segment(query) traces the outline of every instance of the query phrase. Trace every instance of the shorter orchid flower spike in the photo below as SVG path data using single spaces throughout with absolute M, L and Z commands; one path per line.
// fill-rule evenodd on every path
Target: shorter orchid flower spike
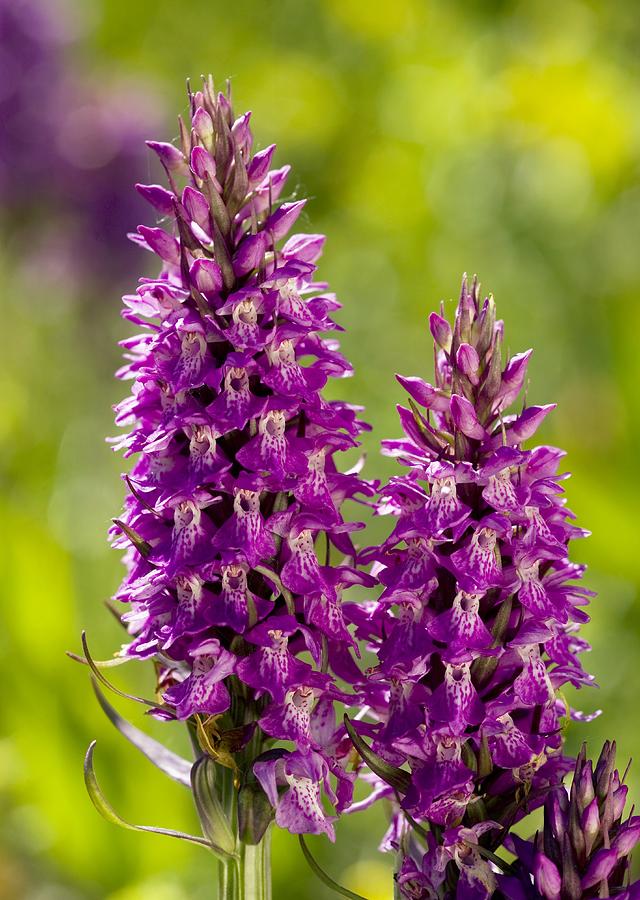
M 525 446 L 554 406 L 527 406 L 511 411 L 525 383 L 529 352 L 504 360 L 502 354 L 503 327 L 491 296 L 482 299 L 478 283 L 464 279 L 452 326 L 442 314 L 431 314 L 430 329 L 434 340 L 435 370 L 431 384 L 416 375 L 398 379 L 409 395 L 408 407 L 399 407 L 404 437 L 383 442 L 383 450 L 406 469 L 382 488 L 378 512 L 395 516 L 396 524 L 386 541 L 365 551 L 383 591 L 376 602 L 352 614 L 359 638 L 377 651 L 377 660 L 360 687 L 367 702 L 366 714 L 353 723 L 354 743 L 369 766 L 376 796 L 392 781 L 409 785 L 392 801 L 394 819 L 385 843 L 401 852 L 398 888 L 408 898 L 457 897 L 490 897 L 496 889 L 496 873 L 509 865 L 495 855 L 511 825 L 543 802 L 573 764 L 562 751 L 562 718 L 567 712 L 559 691 L 566 682 L 578 686 L 590 684 L 577 655 L 588 646 L 576 636 L 590 592 L 576 583 L 584 570 L 569 560 L 569 542 L 583 535 L 566 506 L 562 490 L 561 451 L 545 445 Z M 556 884 L 554 870 L 542 860 L 539 865 L 539 882 Z M 584 827 L 594 831 L 595 811 L 589 812 Z

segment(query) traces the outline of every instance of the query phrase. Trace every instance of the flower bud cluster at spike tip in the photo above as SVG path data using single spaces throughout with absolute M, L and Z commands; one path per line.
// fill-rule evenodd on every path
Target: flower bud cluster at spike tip
M 547 796 L 544 809 L 544 827 L 532 841 L 526 841 L 516 835 L 511 835 L 505 844 L 518 856 L 517 875 L 498 877 L 500 888 L 506 896 L 515 900 L 580 900 L 599 897 L 615 897 L 630 900 L 640 897 L 640 881 L 629 884 L 630 855 L 640 841 L 640 816 L 623 817 L 628 791 L 615 767 L 615 743 L 606 742 L 595 766 L 587 759 L 584 745 L 578 757 L 570 791 L 560 785 Z
M 562 755 L 562 718 L 569 712 L 558 691 L 567 681 L 578 687 L 593 681 L 583 670 L 577 655 L 588 646 L 576 635 L 590 592 L 575 584 L 584 569 L 568 560 L 569 540 L 586 534 L 576 527 L 562 497 L 558 467 L 564 453 L 550 446 L 522 448 L 553 406 L 531 406 L 509 413 L 524 386 L 529 352 L 501 361 L 503 322 L 496 320 L 493 297 L 481 301 L 476 280 L 470 288 L 464 279 L 453 328 L 442 315 L 432 314 L 430 324 L 435 344 L 435 377 L 433 385 L 414 377 L 398 377 L 410 398 L 410 408 L 398 407 L 405 438 L 384 442 L 384 451 L 409 469 L 407 473 L 393 478 L 383 490 L 379 512 L 398 517 L 393 533 L 381 546 L 365 551 L 384 590 L 368 614 L 354 612 L 359 636 L 377 649 L 377 663 L 368 678 L 368 703 L 377 720 L 354 723 L 385 763 L 410 768 L 412 782 L 401 801 L 388 843 L 397 844 L 403 820 L 423 822 L 443 834 L 442 842 L 424 857 L 429 890 L 438 891 L 446 878 L 441 855 L 449 846 L 452 868 L 483 885 L 474 896 L 487 896 L 494 877 L 485 858 L 470 855 L 466 832 L 480 823 L 494 822 L 481 841 L 491 851 L 504 828 L 543 801 L 545 791 L 572 766 Z M 410 897 L 433 896 L 420 890 L 403 869 L 403 891 Z M 407 858 L 407 871 L 417 863 Z
M 276 822 L 294 832 L 324 832 L 333 837 L 332 817 L 323 810 L 321 789 L 339 809 L 349 804 L 355 775 L 347 769 L 350 744 L 336 724 L 333 702 L 354 699 L 337 688 L 333 673 L 353 682 L 355 644 L 342 611 L 342 592 L 351 585 L 373 581 L 354 570 L 355 550 L 350 534 L 360 526 L 343 521 L 341 504 L 373 494 L 373 488 L 352 472 L 339 471 L 335 455 L 355 447 L 363 426 L 354 407 L 321 396 L 327 378 L 348 376 L 351 370 L 334 340 L 320 335 L 338 328 L 330 317 L 340 304 L 313 278 L 325 238 L 316 234 L 288 234 L 301 213 L 305 201 L 281 202 L 289 167 L 271 168 L 274 146 L 253 154 L 248 113 L 235 119 L 227 94 L 215 94 L 211 79 L 204 80 L 203 90 L 191 95 L 191 128 L 181 123 L 181 146 L 149 141 L 165 169 L 169 186 L 139 185 L 138 190 L 160 213 L 162 227 L 140 227 L 134 240 L 163 260 L 160 277 L 142 280 L 136 293 L 125 298 L 125 318 L 144 327 L 144 333 L 124 342 L 128 361 L 120 375 L 133 381 L 131 396 L 117 407 L 117 422 L 131 429 L 117 444 L 128 454 L 140 454 L 128 479 L 130 490 L 122 520 L 113 531 L 114 545 L 127 548 L 128 575 L 116 598 L 131 605 L 124 618 L 134 639 L 122 652 L 132 657 L 155 659 L 159 677 L 159 716 L 195 722 L 203 748 L 219 761 L 248 775 L 257 756 L 254 773 L 275 808 Z M 293 749 L 267 750 L 273 741 L 289 741 Z

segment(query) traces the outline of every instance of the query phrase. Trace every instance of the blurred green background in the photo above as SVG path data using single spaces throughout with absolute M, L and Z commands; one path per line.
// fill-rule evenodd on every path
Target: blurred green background
M 380 0 L 187 0 L 80 0 L 69 21 L 81 26 L 63 51 L 76 77 L 101 85 L 128 78 L 131 102 L 153 94 L 157 140 L 175 136 L 175 114 L 186 109 L 184 81 L 211 70 L 219 83 L 231 75 L 236 112 L 252 109 L 257 146 L 278 142 L 278 165 L 290 162 L 299 194 L 311 196 L 303 228 L 329 235 L 322 271 L 343 301 L 344 348 L 357 373 L 339 388 L 350 401 L 365 403 L 374 431 L 366 440 L 369 477 L 386 477 L 394 468 L 376 452 L 379 439 L 397 434 L 394 404 L 402 399 L 393 372 L 432 374 L 425 317 L 442 300 L 456 296 L 462 271 L 477 272 L 506 322 L 506 345 L 514 352 L 534 346 L 529 400 L 559 402 L 541 437 L 568 450 L 570 505 L 594 535 L 577 548 L 576 558 L 589 563 L 588 584 L 599 592 L 586 633 L 594 648 L 587 662 L 602 688 L 583 692 L 575 702 L 588 711 L 602 706 L 604 714 L 590 725 L 573 724 L 568 739 L 572 750 L 586 737 L 594 752 L 606 736 L 617 737 L 622 762 L 638 749 L 640 726 L 636 712 L 640 634 L 637 448 L 640 442 L 640 329 L 638 229 L 640 222 L 640 23 L 635 2 Z M 87 627 L 95 656 L 107 657 L 123 638 L 102 603 L 119 583 L 119 560 L 107 547 L 105 532 L 122 499 L 120 463 L 103 441 L 114 429 L 110 407 L 124 391 L 112 378 L 120 359 L 116 341 L 131 332 L 119 317 L 119 284 L 131 290 L 139 273 L 150 274 L 149 257 L 136 253 L 107 276 L 86 257 L 80 282 L 42 264 L 34 231 L 44 223 L 40 212 L 17 238 L 14 215 L 3 215 L 0 259 L 3 305 L 0 437 L 2 457 L 0 643 L 0 898 L 14 900 L 182 900 L 215 897 L 215 861 L 202 851 L 157 837 L 121 832 L 98 818 L 83 789 L 82 760 L 87 743 L 97 737 L 96 768 L 118 811 L 133 821 L 191 830 L 197 826 L 187 793 L 158 774 L 117 735 L 95 705 L 85 670 L 63 656 Z M 384 820 L 381 812 L 340 824 L 335 848 L 322 838 L 309 841 L 316 855 L 339 880 L 373 900 L 390 898 L 389 861 L 376 854 Z M 274 840 L 274 897 L 308 900 L 330 896 L 305 868 L 296 841 L 280 833 Z M 177 749 L 183 744 L 181 729 L 149 723 Z M 117 671 L 121 683 L 151 685 L 150 673 Z M 116 176 L 124 185 L 140 177 L 122 166 Z M 640 766 L 630 776 L 634 796 L 640 799 Z M 42 169 L 47 172 L 49 147 L 40 142 Z M 51 229 L 65 229 L 50 208 Z M 119 708 L 139 723 L 137 710 Z

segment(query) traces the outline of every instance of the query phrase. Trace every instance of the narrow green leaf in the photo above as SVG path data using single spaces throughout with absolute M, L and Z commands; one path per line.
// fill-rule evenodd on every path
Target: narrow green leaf
M 407 810 L 403 808 L 402 812 L 404 816 L 411 826 L 416 833 L 420 835 L 423 839 L 427 840 L 429 831 L 425 828 L 409 814 Z M 398 803 L 400 803 L 400 798 L 397 794 Z
M 360 736 L 345 713 L 344 722 L 348 734 L 356 749 L 372 771 L 401 794 L 405 794 L 410 786 L 410 774 L 404 770 L 390 764 L 373 752 Z
M 492 647 L 496 647 L 503 641 L 512 611 L 513 601 L 513 595 L 510 595 L 507 599 L 502 602 L 497 613 L 492 629 L 492 635 L 494 639 Z
M 142 494 L 137 490 L 129 475 L 125 475 L 125 480 L 131 492 L 138 502 L 146 508 L 150 512 L 159 519 L 164 520 L 162 514 L 157 512 L 146 500 Z
M 100 669 L 107 668 L 117 667 L 132 661 L 132 658 L 119 656 L 104 660 L 93 660 L 94 665 Z M 86 658 L 71 651 L 65 651 L 66 656 L 74 661 L 86 666 L 89 666 Z
M 169 750 L 160 743 L 144 733 L 121 716 L 110 704 L 100 689 L 96 681 L 92 677 L 92 685 L 99 703 L 106 715 L 119 732 L 158 768 L 175 781 L 191 789 L 191 781 L 190 776 L 192 763 Z
M 93 660 L 89 651 L 85 631 L 82 631 L 81 639 L 86 661 L 96 679 L 108 689 L 114 693 L 122 697 L 154 708 L 160 705 L 158 702 L 135 696 L 127 693 L 114 686 L 103 674 Z
M 151 545 L 146 541 L 133 529 L 121 520 L 114 518 L 112 521 L 126 536 L 131 542 L 138 552 L 146 559 L 151 553 Z
M 327 886 L 336 893 L 352 900 L 367 900 L 363 896 L 349 890 L 341 885 L 333 879 L 322 869 L 313 856 L 307 846 L 302 834 L 299 834 L 299 841 L 303 854 L 309 866 L 316 876 Z
M 475 659 L 471 667 L 471 674 L 473 682 L 478 689 L 486 685 L 490 680 L 498 665 L 498 656 L 483 656 Z M 492 647 L 498 647 L 504 639 L 512 610 L 513 595 L 510 595 L 499 607 L 492 629 L 493 642 Z
M 235 854 L 235 839 L 228 820 L 219 798 L 215 783 L 216 764 L 209 756 L 202 756 L 193 765 L 191 769 L 191 785 L 198 814 L 204 833 L 212 845 L 217 848 L 228 857 Z
M 461 754 L 463 763 L 473 772 L 477 772 L 478 764 L 477 758 L 469 741 L 463 744 L 461 748 Z
M 491 774 L 493 767 L 493 762 L 489 748 L 487 735 L 483 733 L 480 743 L 478 754 L 478 777 L 483 778 Z
M 427 427 L 421 412 L 418 406 L 413 399 L 409 396 L 408 401 L 416 426 L 420 432 L 428 446 L 440 453 L 446 446 L 446 442 L 439 432 L 432 431 Z
M 498 856 L 490 850 L 479 844 L 469 841 L 464 842 L 474 849 L 484 858 L 490 861 L 506 874 L 516 874 L 516 871 L 512 865 Z
M 121 818 L 108 802 L 101 790 L 96 778 L 93 766 L 93 755 L 96 742 L 92 741 L 87 751 L 84 764 L 84 778 L 86 787 L 90 797 L 96 809 L 106 821 L 128 830 L 158 834 L 182 840 L 205 847 L 210 850 L 217 852 L 206 839 L 174 830 L 148 826 L 134 825 Z

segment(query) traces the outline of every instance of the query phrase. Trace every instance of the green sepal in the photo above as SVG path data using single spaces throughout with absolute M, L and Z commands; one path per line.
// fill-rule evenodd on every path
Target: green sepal
M 481 779 L 487 777 L 493 770 L 493 762 L 489 748 L 487 735 L 483 733 L 480 742 L 478 753 L 478 777 Z
M 108 718 L 119 732 L 148 759 L 159 769 L 175 781 L 191 789 L 190 773 L 192 766 L 191 762 L 172 752 L 162 744 L 149 736 L 122 717 L 110 704 L 100 689 L 95 679 L 92 678 L 92 685 L 100 706 Z
M 182 115 L 178 115 L 178 119 L 180 135 L 180 140 L 182 152 L 186 159 L 190 159 L 191 147 L 191 137 L 190 130 L 187 128 Z M 190 94 L 190 87 L 189 92 Z
M 322 869 L 313 856 L 307 846 L 302 834 L 298 835 L 300 845 L 304 856 L 309 866 L 316 876 L 328 887 L 336 893 L 351 900 L 367 900 L 361 895 L 353 892 L 341 885 L 333 879 Z
M 498 658 L 494 656 L 484 656 L 474 660 L 471 666 L 471 676 L 476 688 L 483 688 L 490 680 L 498 666 Z M 512 611 L 513 601 L 513 594 L 502 602 L 497 612 L 491 631 L 493 639 L 492 648 L 498 647 L 504 640 Z
M 274 817 L 275 812 L 262 788 L 252 772 L 240 789 L 238 797 L 238 822 L 239 838 L 242 843 L 250 845 L 258 845 L 262 839 Z
M 209 756 L 202 756 L 193 765 L 191 769 L 191 785 L 197 812 L 199 817 L 203 832 L 213 847 L 227 858 L 235 856 L 236 849 L 234 836 L 218 795 L 216 787 L 216 764 Z
M 237 146 L 234 146 L 234 166 L 231 173 L 230 189 L 227 198 L 227 202 L 231 215 L 235 215 L 241 208 L 245 201 L 249 185 L 247 169 L 241 152 Z
M 447 445 L 447 441 L 445 437 L 441 432 L 437 432 L 428 428 L 423 416 L 418 406 L 413 399 L 409 396 L 408 401 L 415 424 L 428 446 L 439 454 Z
M 96 809 L 105 820 L 122 828 L 129 830 L 158 834 L 178 839 L 202 846 L 216 853 L 217 851 L 205 838 L 187 834 L 183 832 L 151 826 L 134 825 L 121 818 L 112 807 L 102 792 L 96 778 L 93 766 L 93 755 L 96 742 L 92 741 L 87 751 L 84 763 L 84 779 L 88 794 Z
M 405 794 L 409 788 L 411 781 L 410 774 L 404 770 L 388 763 L 370 749 L 357 732 L 347 714 L 344 714 L 344 720 L 345 728 L 355 748 L 371 770 L 397 791 L 401 794 Z
M 231 257 L 224 238 L 220 229 L 217 224 L 215 218 L 213 222 L 214 230 L 214 236 L 213 255 L 221 270 L 223 275 L 223 282 L 226 289 L 231 290 L 235 282 L 235 277 Z
M 462 744 L 461 751 L 462 762 L 475 774 L 477 774 L 478 764 L 477 758 L 470 741 L 468 741 Z

